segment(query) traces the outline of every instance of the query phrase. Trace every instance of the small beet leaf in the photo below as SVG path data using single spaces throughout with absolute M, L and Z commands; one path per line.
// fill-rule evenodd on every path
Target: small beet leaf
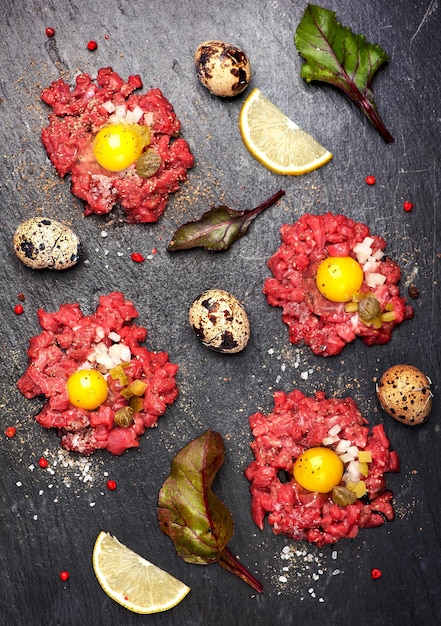
M 234 527 L 232 515 L 225 505 L 212 490 L 212 483 L 224 460 L 225 451 L 222 436 L 215 431 L 209 430 L 179 451 L 172 461 L 170 474 L 161 487 L 158 500 L 158 516 L 161 530 L 172 539 L 178 556 L 187 562 L 197 564 L 217 563 L 246 582 L 259 592 L 263 589 L 262 585 L 239 563 L 226 547 L 233 534 Z
M 390 58 L 378 44 L 370 44 L 363 35 L 354 33 L 348 28 L 339 23 L 334 12 L 309 3 L 295 33 L 295 44 L 299 53 L 305 60 L 301 69 L 301 77 L 308 82 L 315 80 L 329 83 L 340 89 L 353 101 L 376 128 L 386 142 L 392 142 L 393 138 L 385 126 L 378 113 L 371 84 L 373 77 L 382 64 Z
M 168 251 L 174 251 L 200 247 L 213 251 L 221 251 L 226 250 L 241 237 L 246 234 L 251 223 L 258 215 L 271 206 L 283 196 L 285 192 L 281 190 L 253 210 L 236 211 L 224 206 L 215 207 L 204 213 L 199 220 L 186 223 L 175 232 L 168 246 Z

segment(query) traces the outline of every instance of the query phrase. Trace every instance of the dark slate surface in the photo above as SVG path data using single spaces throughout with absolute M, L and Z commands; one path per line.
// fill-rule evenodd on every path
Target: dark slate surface
M 342 22 L 381 45 L 392 58 L 373 80 L 379 110 L 396 141 L 388 146 L 343 95 L 324 85 L 306 85 L 299 76 L 301 62 L 292 39 L 306 3 L 283 0 L 192 2 L 77 0 L 2 2 L 1 39 L 1 170 L 0 174 L 2 315 L 1 431 L 13 423 L 19 427 L 15 440 L 1 439 L 0 533 L 1 625 L 126 625 L 287 624 L 432 625 L 441 623 L 440 497 L 439 354 L 440 176 L 439 127 L 440 14 L 438 1 L 328 0 L 325 6 L 336 11 Z M 320 388 L 330 395 L 351 395 L 372 424 L 382 422 L 401 459 L 401 474 L 390 476 L 397 511 L 396 521 L 321 550 L 274 535 L 267 525 L 261 533 L 251 521 L 249 490 L 243 471 L 250 459 L 248 416 L 257 410 L 271 411 L 273 390 L 297 387 L 309 394 Z M 29 337 L 39 332 L 36 313 L 39 306 L 53 311 L 63 302 L 79 301 L 87 314 L 95 309 L 99 295 L 117 289 L 137 303 L 141 322 L 149 328 L 148 348 L 166 350 L 179 366 L 180 398 L 159 422 L 159 427 L 143 436 L 140 448 L 119 458 L 98 452 L 85 463 L 73 455 L 61 464 L 57 435 L 42 430 L 32 419 L 41 404 L 23 399 L 14 384 L 25 369 Z M 110 65 L 124 77 L 139 72 L 146 88 L 159 87 L 174 105 L 197 161 L 186 185 L 171 201 L 164 217 L 155 225 L 115 226 L 109 218 L 83 218 L 81 203 L 70 195 L 68 180 L 60 181 L 46 157 L 38 136 L 49 112 L 38 96 L 63 68 L 71 76 Z M 388 346 L 368 348 L 358 341 L 347 347 L 341 356 L 326 360 L 290 345 L 278 311 L 268 306 L 261 292 L 268 256 L 277 249 L 281 224 L 294 221 L 305 211 L 323 213 L 329 209 L 363 221 L 388 241 L 387 252 L 402 265 L 402 290 L 415 283 L 420 292 L 413 320 L 401 325 Z M 189 565 L 176 557 L 171 541 L 160 532 L 155 511 L 158 490 L 168 473 L 172 456 L 185 444 L 211 426 L 225 437 L 227 456 L 214 487 L 233 513 L 236 524 L 230 547 L 266 586 L 262 596 L 219 567 Z M 244 95 L 233 101 L 219 101 L 197 83 L 192 56 L 199 42 L 216 37 L 244 47 L 254 68 L 252 85 L 261 88 L 275 103 L 335 154 L 331 164 L 299 179 L 273 175 L 253 159 L 243 147 L 236 122 Z M 94 540 L 102 528 L 193 587 L 185 601 L 166 614 L 141 617 L 128 612 L 104 595 L 95 578 L 90 561 Z M 223 254 L 208 254 L 201 250 L 171 255 L 165 249 L 176 227 L 220 202 L 239 210 L 253 207 L 282 187 L 287 196 L 253 223 L 248 235 Z M 231 291 L 244 302 L 251 320 L 252 338 L 245 352 L 232 358 L 212 353 L 199 344 L 187 323 L 188 306 L 201 291 L 214 285 Z M 42 213 L 73 225 L 85 244 L 85 261 L 66 273 L 34 272 L 21 264 L 10 249 L 13 231 L 24 218 Z M 421 427 L 413 430 L 396 423 L 379 410 L 372 379 L 397 362 L 410 362 L 433 378 L 435 398 L 431 418 Z M 129 260 L 132 250 L 148 255 L 154 247 L 159 253 L 139 266 Z M 299 550 L 297 558 L 282 560 L 281 553 L 288 544 Z M 25 293 L 24 315 L 12 312 L 19 293 Z M 42 454 L 50 460 L 53 474 L 37 467 Z M 115 493 L 105 489 L 108 476 L 118 481 Z M 370 580 L 371 567 L 382 569 L 382 579 Z M 94 54 L 85 48 L 89 38 L 99 42 Z M 44 35 L 47 25 L 57 29 L 54 41 Z M 378 177 L 372 188 L 363 182 L 368 173 Z M 412 200 L 415 211 L 404 213 L 403 201 Z M 60 582 L 58 573 L 69 569 L 69 582 Z

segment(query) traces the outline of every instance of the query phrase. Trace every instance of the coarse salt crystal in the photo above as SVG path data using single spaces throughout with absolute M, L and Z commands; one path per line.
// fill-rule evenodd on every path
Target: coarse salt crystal
M 268 350 L 268 354 L 273 355 L 275 351 L 273 350 L 275 349 L 271 348 Z
M 337 550 L 333 550 L 331 554 L 331 558 L 336 561 L 338 554 Z
M 20 487 L 22 486 L 22 482 L 21 481 L 17 481 L 16 484 L 16 486 Z
M 280 576 L 279 577 L 279 581 L 283 583 L 286 583 L 287 581 L 287 577 L 282 575 Z
M 332 576 L 335 576 L 341 573 L 341 570 L 337 569 L 335 569 L 334 571 L 333 569 Z
M 302 380 L 307 380 L 308 378 L 308 371 L 304 371 L 300 373 L 300 376 Z

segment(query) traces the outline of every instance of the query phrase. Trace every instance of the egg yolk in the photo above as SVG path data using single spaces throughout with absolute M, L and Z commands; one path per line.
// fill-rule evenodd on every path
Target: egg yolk
M 356 260 L 351 257 L 327 257 L 318 266 L 316 277 L 316 284 L 319 291 L 326 299 L 336 302 L 349 302 L 352 298 L 353 294 L 360 290 L 364 276 L 362 267 Z
M 150 130 L 148 126 L 142 126 L 138 124 L 129 124 L 119 123 L 117 124 L 111 124 L 102 128 L 95 137 L 93 145 L 93 153 L 97 162 L 104 168 L 110 171 L 118 172 L 124 170 L 131 165 L 140 157 L 145 146 L 149 145 L 150 141 Z
M 102 374 L 96 370 L 85 369 L 76 371 L 68 378 L 67 385 L 67 389 L 69 400 L 73 405 L 83 409 L 93 410 L 105 402 L 108 396 L 108 388 L 106 380 Z
M 294 463 L 293 472 L 294 479 L 306 490 L 321 493 L 327 493 L 340 483 L 344 470 L 344 466 L 340 458 L 332 449 L 325 447 L 314 447 L 306 450 Z

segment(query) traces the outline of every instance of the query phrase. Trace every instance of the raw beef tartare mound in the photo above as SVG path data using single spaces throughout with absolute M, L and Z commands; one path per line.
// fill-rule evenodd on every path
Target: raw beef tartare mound
M 72 193 L 85 201 L 85 214 L 108 214 L 116 203 L 125 209 L 128 222 L 156 222 L 164 211 L 170 194 L 177 191 L 180 183 L 187 179 L 187 170 L 193 166 L 194 160 L 186 141 L 178 136 L 181 126 L 170 103 L 157 88 L 140 95 L 132 93 L 143 85 L 138 75 L 130 76 L 126 83 L 111 67 L 98 69 L 96 83 L 86 72 L 77 76 L 75 85 L 72 89 L 64 80 L 59 79 L 43 90 L 41 96 L 43 101 L 52 107 L 48 125 L 42 132 L 42 140 L 52 163 L 62 178 L 70 172 Z M 104 128 L 111 129 L 113 137 L 101 137 L 99 151 L 103 158 L 97 160 L 96 143 L 97 133 Z M 120 153 L 114 153 L 113 141 L 120 144 Z
M 263 290 L 269 305 L 283 307 L 282 320 L 288 325 L 290 342 L 296 344 L 303 342 L 316 354 L 326 356 L 339 354 L 348 342 L 352 342 L 358 335 L 367 345 L 384 344 L 390 341 L 393 329 L 403 321 L 413 317 L 413 310 L 400 295 L 398 285 L 401 275 L 399 266 L 384 255 L 385 240 L 371 233 L 366 225 L 338 214 L 327 213 L 323 215 L 304 214 L 295 224 L 281 226 L 280 233 L 282 242 L 278 250 L 267 262 L 274 277 L 266 279 Z M 342 260 L 352 263 L 347 275 L 330 287 L 331 293 L 354 278 L 354 261 L 359 270 L 362 282 L 342 301 L 335 301 L 317 287 L 317 273 L 321 263 L 327 259 Z
M 29 363 L 27 370 L 17 383 L 18 388 L 25 397 L 45 396 L 47 401 L 36 417 L 37 422 L 45 428 L 57 430 L 64 448 L 88 455 L 99 449 L 106 449 L 114 455 L 121 455 L 126 449 L 139 446 L 139 439 L 147 429 L 157 425 L 158 418 L 163 415 L 168 405 L 174 402 L 178 394 L 175 378 L 178 366 L 170 362 L 167 352 L 151 352 L 139 344 L 146 339 L 147 329 L 133 323 L 138 313 L 132 302 L 125 299 L 121 292 L 113 292 L 100 298 L 95 314 L 84 316 L 77 303 L 61 305 L 57 313 L 38 309 L 38 319 L 43 332 L 31 338 L 28 351 Z M 98 378 L 98 386 L 83 387 L 84 381 L 75 382 L 75 376 L 89 376 L 92 371 L 93 379 Z M 69 394 L 68 385 L 71 380 L 78 396 L 73 397 Z M 86 408 L 98 393 L 97 407 Z
M 254 439 L 251 445 L 255 457 L 244 473 L 251 483 L 252 505 L 252 517 L 259 528 L 263 528 L 265 515 L 275 534 L 285 534 L 296 540 L 306 540 L 320 546 L 334 543 L 343 538 L 355 538 L 360 528 L 372 528 L 394 519 L 393 494 L 386 487 L 385 472 L 399 472 L 399 461 L 397 453 L 391 449 L 382 425 L 374 425 L 371 431 L 352 398 L 326 398 L 324 392 L 317 392 L 316 397 L 307 397 L 296 389 L 287 394 L 279 390 L 274 395 L 274 411 L 269 415 L 255 413 L 248 419 Z M 294 478 L 296 460 L 308 452 L 324 449 L 342 467 L 334 487 L 328 492 L 308 490 Z M 309 481 L 316 482 L 318 470 L 312 463 Z M 321 470 L 333 472 L 333 460 L 330 466 L 323 464 Z

